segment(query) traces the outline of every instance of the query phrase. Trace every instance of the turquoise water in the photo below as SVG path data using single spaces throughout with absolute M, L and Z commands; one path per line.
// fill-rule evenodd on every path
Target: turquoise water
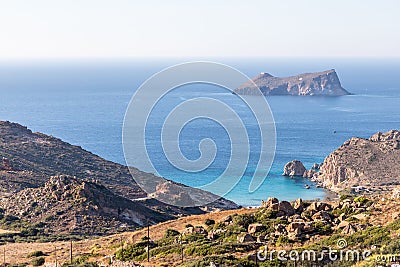
M 275 119 L 277 131 L 277 147 L 275 160 L 267 179 L 257 191 L 250 194 L 247 190 L 251 174 L 255 171 L 255 166 L 258 150 L 258 136 L 254 122 L 250 118 L 247 124 L 251 138 L 250 142 L 252 149 L 251 158 L 245 175 L 240 182 L 226 197 L 244 205 L 256 205 L 269 196 L 291 200 L 301 197 L 305 199 L 323 198 L 325 194 L 324 190 L 313 187 L 309 190 L 302 187 L 310 181 L 300 178 L 292 179 L 281 176 L 283 166 L 287 162 L 294 159 L 302 160 L 308 169 L 315 162 L 322 162 L 325 156 L 353 136 L 368 137 L 376 132 L 400 128 L 400 61 L 391 60 L 363 59 L 352 60 L 346 59 L 257 59 L 220 59 L 219 62 L 232 65 L 251 77 L 263 71 L 279 76 L 283 76 L 305 72 L 336 68 L 343 86 L 355 95 L 339 97 L 305 97 L 275 96 L 267 98 Z M 8 120 L 18 122 L 34 130 L 57 136 L 70 143 L 78 145 L 107 159 L 124 164 L 121 140 L 122 124 L 126 108 L 133 93 L 140 84 L 156 72 L 181 60 L 161 60 L 149 60 L 134 61 L 124 60 L 20 62 L 0 62 L 0 120 Z M 148 148 L 150 155 L 158 165 L 159 174 L 167 178 L 190 185 L 201 185 L 219 175 L 227 164 L 229 153 L 226 131 L 209 121 L 198 121 L 191 124 L 182 131 L 181 142 L 182 151 L 190 160 L 199 157 L 197 147 L 200 139 L 211 136 L 219 148 L 216 160 L 210 168 L 199 174 L 184 173 L 170 166 L 163 158 L 157 139 L 159 126 L 157 122 L 162 121 L 162 112 L 180 101 L 201 95 L 212 96 L 218 99 L 227 99 L 234 96 L 225 93 L 218 88 L 202 87 L 197 86 L 175 93 L 164 99 L 164 104 L 159 107 L 148 127 L 153 132 L 149 138 L 155 138 Z M 240 103 L 231 102 L 239 109 L 243 111 Z

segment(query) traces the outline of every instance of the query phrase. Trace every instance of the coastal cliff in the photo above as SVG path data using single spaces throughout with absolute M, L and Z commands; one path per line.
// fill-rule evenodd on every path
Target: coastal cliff
M 313 179 L 319 182 L 325 187 L 336 192 L 353 187 L 361 187 L 371 191 L 376 191 L 389 190 L 400 184 L 400 167 L 398 163 L 400 162 L 400 133 L 397 129 L 384 133 L 378 133 L 372 136 L 368 139 L 354 137 L 347 141 L 325 159 L 318 174 Z
M 268 73 L 262 73 L 252 79 L 253 80 L 242 85 L 235 90 L 236 94 L 255 95 L 260 95 L 261 90 L 261 95 L 296 95 L 303 96 L 307 95 L 311 96 L 315 95 L 332 96 L 338 96 L 347 95 L 351 94 L 342 87 L 336 71 L 332 69 L 327 71 L 312 73 L 306 73 L 294 76 L 286 77 L 275 77 Z M 260 90 L 260 92 L 257 88 L 257 86 Z

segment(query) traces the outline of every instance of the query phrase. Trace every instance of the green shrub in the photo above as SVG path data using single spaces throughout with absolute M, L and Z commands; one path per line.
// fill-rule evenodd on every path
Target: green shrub
M 87 255 L 83 255 L 83 256 L 78 257 L 72 260 L 74 261 L 72 263 L 78 264 L 82 264 L 86 262 L 87 262 L 88 258 L 88 256 Z
M 4 221 L 9 222 L 13 222 L 21 220 L 17 217 L 12 215 L 7 215 L 4 217 Z
M 43 257 L 39 257 L 32 259 L 31 264 L 31 265 L 36 266 L 40 266 L 44 265 L 45 261 L 45 258 Z
M 369 199 L 365 197 L 360 196 L 353 199 L 355 200 L 352 201 L 361 203 L 365 204 L 370 201 Z
M 189 243 L 194 242 L 205 239 L 204 235 L 196 233 L 191 233 L 193 234 L 185 235 L 183 236 L 182 240 L 185 241 L 189 242 L 191 242 Z
M 115 253 L 116 257 L 116 259 L 123 261 L 126 261 L 135 260 L 136 257 L 141 255 L 145 253 L 146 252 L 145 247 L 146 247 L 146 243 L 142 242 L 140 243 L 138 243 L 134 244 L 122 249 L 120 249 Z
M 205 221 L 205 225 L 210 226 L 215 224 L 215 220 L 207 218 Z
M 45 220 L 46 222 L 54 220 L 56 218 L 52 215 L 50 215 L 46 217 Z
M 316 229 L 318 233 L 323 235 L 327 234 L 332 233 L 332 229 L 330 224 L 324 223 L 320 221 L 316 221 L 318 222 L 313 222 L 313 225 L 315 229 Z
M 253 214 L 240 214 L 242 215 L 237 215 L 232 218 L 233 219 L 233 223 L 242 227 L 246 229 L 248 228 L 249 224 L 251 224 L 255 222 L 255 219 Z
M 396 239 L 395 240 L 391 240 L 391 241 L 384 249 L 383 254 L 396 254 L 400 253 L 400 240 Z
M 25 267 L 29 264 L 27 263 L 14 263 L 16 264 L 11 264 L 7 266 L 9 267 Z
M 34 257 L 38 257 L 46 255 L 41 251 L 35 251 L 30 253 L 26 256 L 29 258 Z
M 353 213 L 353 211 L 351 207 L 345 207 L 341 209 L 337 209 L 333 211 L 332 210 L 332 214 L 337 217 L 342 214 L 349 215 Z
M 144 236 L 140 239 L 143 241 L 145 241 L 149 240 L 149 237 L 148 236 Z
M 352 195 L 347 194 L 344 194 L 340 195 L 340 200 L 342 201 L 346 199 L 352 199 Z
M 165 232 L 164 237 L 167 238 L 174 237 L 180 235 L 180 234 L 177 230 L 173 229 L 167 229 Z
M 279 236 L 276 243 L 276 247 L 277 245 L 278 247 L 284 245 L 284 244 L 288 244 L 290 241 L 288 237 L 286 236 Z
M 99 266 L 96 262 L 92 262 L 76 263 L 72 263 L 72 264 L 67 262 L 62 264 L 62 267 L 99 267 Z

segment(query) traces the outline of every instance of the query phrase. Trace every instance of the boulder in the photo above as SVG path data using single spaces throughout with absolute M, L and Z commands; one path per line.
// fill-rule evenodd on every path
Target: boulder
M 265 240 L 265 236 L 258 236 L 257 239 L 257 243 L 264 243 L 266 239 Z
M 282 212 L 284 215 L 291 216 L 295 214 L 295 211 L 291 204 L 287 201 L 282 201 L 279 203 L 278 210 L 278 211 Z
M 346 219 L 346 215 L 343 213 L 339 215 L 338 218 L 340 222 L 344 221 Z
M 274 226 L 275 231 L 275 235 L 279 236 L 283 235 L 287 235 L 287 233 L 286 226 L 282 224 L 278 224 Z
M 233 223 L 232 216 L 230 215 L 228 215 L 224 217 L 219 221 L 222 223 L 226 225 L 231 225 L 229 224 Z
M 304 223 L 304 225 L 302 231 L 305 233 L 312 233 L 315 229 L 313 223 L 314 222 L 308 222 Z
M 194 233 L 194 227 L 190 226 L 191 227 L 188 227 L 184 230 L 183 235 L 189 235 Z
M 312 202 L 307 208 L 306 210 L 309 211 L 313 212 L 317 212 L 318 210 L 318 206 L 317 202 Z
M 329 204 L 322 202 L 312 202 L 307 209 L 308 210 L 313 212 L 324 211 L 328 211 L 332 209 L 332 208 Z
M 340 202 L 335 202 L 331 204 L 332 211 L 333 210 L 341 208 L 340 207 Z
M 301 161 L 295 160 L 293 160 L 285 165 L 284 168 L 283 175 L 286 176 L 303 176 L 304 172 L 305 174 L 306 169 Z
M 287 229 L 289 239 L 290 239 L 294 240 L 300 238 L 303 233 L 304 225 L 306 224 L 302 223 L 299 223 L 295 222 L 290 224 L 286 227 L 286 231 Z
M 370 224 L 366 225 L 368 224 L 357 224 L 356 227 L 358 231 L 360 231 L 365 230 L 368 226 L 372 226 Z
M 361 214 L 356 214 L 352 216 L 351 217 L 361 221 L 364 220 L 366 220 L 369 216 L 370 215 L 363 213 L 359 213 Z
M 2 159 L 2 166 L 0 166 L 0 170 L 12 171 L 13 169 L 13 168 L 9 160 L 10 159 L 8 159 L 4 157 Z
M 277 211 L 278 209 L 279 204 L 279 200 L 278 199 L 273 197 L 269 197 L 267 201 L 262 201 L 261 207 L 264 208 L 265 208 Z
M 292 216 L 288 217 L 288 222 L 304 222 L 304 220 L 299 214 L 295 214 Z
M 306 178 L 310 178 L 314 177 L 314 176 L 317 172 L 313 169 L 309 169 L 311 170 L 307 170 L 303 173 L 303 177 Z
M 348 225 L 344 227 L 341 233 L 346 235 L 350 235 L 356 233 L 358 231 L 357 227 L 352 224 L 349 223 Z
M 320 168 L 320 164 L 316 163 L 314 163 L 312 167 L 313 170 L 319 170 Z
M 304 203 L 301 198 L 298 198 L 293 204 L 293 209 L 294 207 L 295 211 L 301 213 L 303 211 L 304 207 Z
M 227 230 L 225 229 L 217 229 L 213 230 L 209 232 L 207 238 L 208 236 L 208 239 L 212 240 L 216 240 L 220 235 L 224 234 Z
M 208 232 L 202 227 L 195 227 L 194 230 L 195 233 L 200 234 L 206 236 L 208 235 Z
M 304 228 L 305 224 L 306 223 L 293 222 L 289 224 L 286 228 L 287 231 L 290 232 L 295 232 L 295 231 L 299 233 L 300 234 L 301 234 Z
M 337 228 L 343 228 L 347 227 L 350 223 L 346 221 L 342 221 L 338 224 Z
M 400 187 L 397 187 L 393 189 L 392 192 L 391 198 L 394 199 L 400 199 Z
M 331 217 L 330 217 L 329 213 L 328 213 L 325 211 L 320 211 L 318 212 L 312 216 L 313 221 L 314 220 L 323 221 L 327 221 L 327 222 L 331 221 Z
M 247 233 L 243 233 L 237 236 L 237 240 L 239 243 L 254 242 L 254 238 L 249 234 Z
M 255 224 L 250 224 L 248 227 L 248 233 L 253 234 L 261 231 L 265 229 L 265 226 L 259 223 L 253 223 Z

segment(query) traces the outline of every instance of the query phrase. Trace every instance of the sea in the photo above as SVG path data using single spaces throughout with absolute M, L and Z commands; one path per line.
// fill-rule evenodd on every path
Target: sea
M 301 73 L 335 69 L 343 85 L 352 95 L 336 97 L 298 96 L 268 96 L 267 100 L 272 112 L 276 129 L 276 151 L 272 166 L 257 165 L 260 149 L 258 129 L 250 119 L 247 129 L 252 149 L 246 171 L 237 184 L 225 197 L 243 206 L 254 206 L 271 196 L 287 200 L 302 199 L 324 199 L 328 193 L 303 177 L 290 178 L 282 176 L 284 164 L 294 159 L 301 160 L 308 169 L 315 163 L 322 163 L 324 158 L 348 139 L 355 136 L 367 138 L 377 132 L 400 128 L 400 59 L 360 58 L 199 58 L 192 59 L 165 58 L 130 58 L 126 59 L 60 59 L 0 60 L 0 119 L 16 122 L 26 126 L 32 130 L 54 136 L 92 152 L 110 161 L 125 164 L 122 141 L 122 129 L 126 110 L 133 95 L 139 86 L 154 74 L 172 65 L 195 60 L 213 61 L 232 66 L 252 78 L 262 72 L 268 72 L 275 76 L 288 76 Z M 199 144 L 205 137 L 213 140 L 217 148 L 216 158 L 208 168 L 199 172 L 185 172 L 175 167 L 166 160 L 160 138 L 160 126 L 171 108 L 189 99 L 205 96 L 227 101 L 241 113 L 244 105 L 234 101 L 235 96 L 216 86 L 197 85 L 175 91 L 164 97 L 161 105 L 149 116 L 154 119 L 145 128 L 149 134 L 147 152 L 155 167 L 157 175 L 191 186 L 200 186 L 218 177 L 229 163 L 230 152 L 229 133 L 218 123 L 201 119 L 192 121 L 182 129 L 179 142 L 181 153 L 191 161 L 200 157 Z M 257 168 L 269 169 L 268 177 L 256 191 L 249 193 L 249 183 Z M 312 185 L 310 189 L 305 188 L 306 184 Z

